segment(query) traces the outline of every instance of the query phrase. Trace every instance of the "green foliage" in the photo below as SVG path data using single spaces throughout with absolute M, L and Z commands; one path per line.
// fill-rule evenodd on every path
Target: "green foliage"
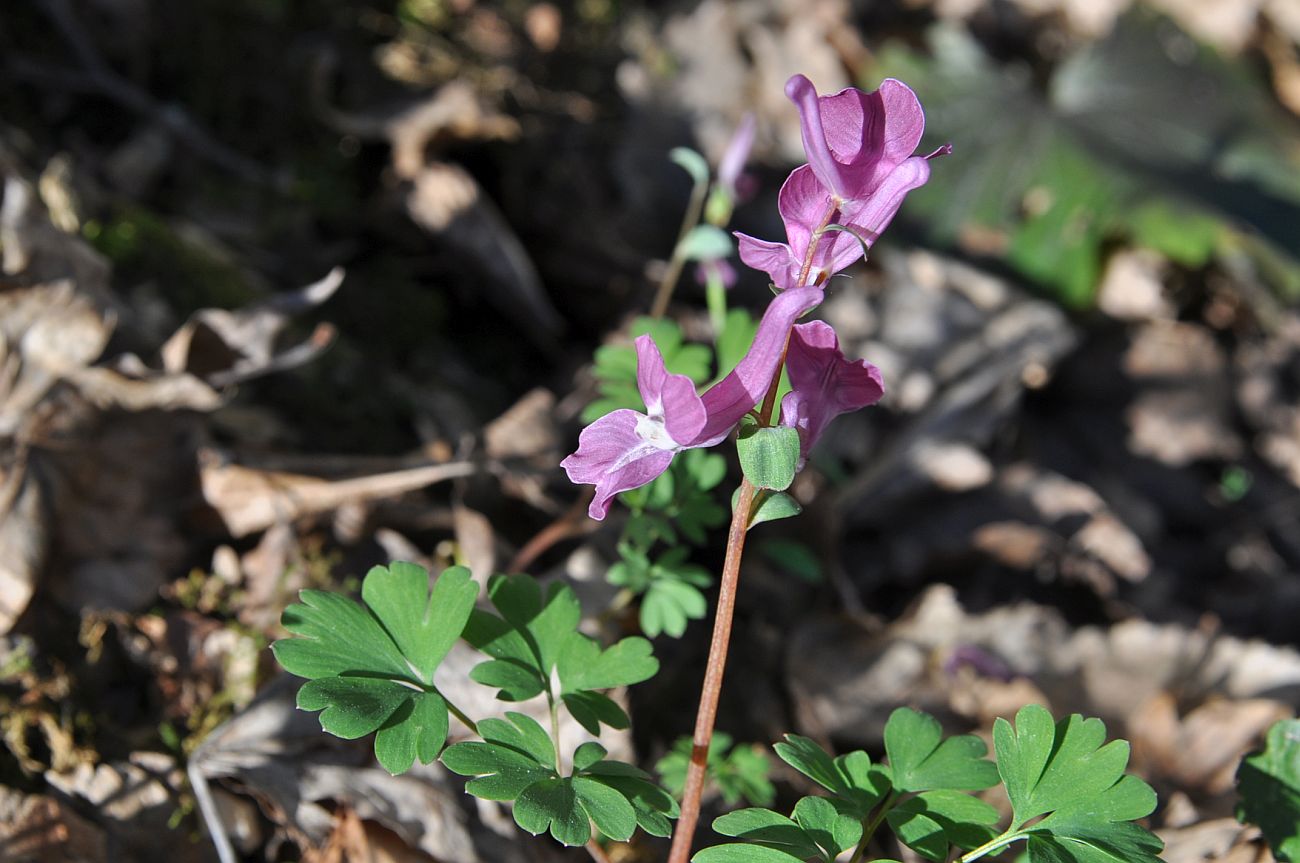
M 1237 808 L 1237 819 L 1259 825 L 1276 858 L 1285 863 L 1300 863 L 1300 719 L 1278 721 L 1268 730 L 1265 748 L 1244 758 L 1237 773 L 1239 800 Z
M 648 641 L 638 637 L 625 638 L 606 650 L 576 629 L 582 613 L 576 597 L 568 585 L 552 584 L 544 594 L 535 580 L 525 575 L 495 575 L 489 580 L 488 597 L 501 616 L 479 609 L 472 610 L 463 638 L 492 658 L 472 669 L 470 677 L 475 681 L 498 689 L 498 699 L 519 702 L 544 693 L 551 702 L 562 701 L 576 721 L 593 734 L 598 734 L 601 724 L 623 729 L 629 724 L 625 713 L 613 701 L 595 690 L 633 684 L 649 678 L 659 670 Z M 559 679 L 559 691 L 552 691 L 552 672 Z
M 710 743 L 706 766 L 706 777 L 713 782 L 725 802 L 730 806 L 742 800 L 754 806 L 768 806 L 775 800 L 775 789 L 768 777 L 771 767 L 768 757 L 755 747 L 746 745 L 733 746 L 732 736 L 721 732 L 715 732 Z M 658 761 L 655 768 L 660 775 L 663 786 L 675 796 L 680 796 L 683 790 L 693 747 L 692 737 L 684 736 L 677 740 L 671 751 Z
M 677 546 L 680 537 L 696 545 L 706 544 L 708 531 L 726 522 L 727 511 L 717 503 L 713 491 L 726 476 L 726 461 L 721 455 L 701 449 L 694 449 L 678 454 L 667 471 L 647 485 L 622 493 L 619 498 L 631 509 L 631 516 L 624 530 L 624 539 L 647 552 L 656 540 Z
M 810 739 L 791 734 L 774 747 L 779 757 L 821 787 L 827 795 L 800 799 L 790 816 L 754 807 L 725 815 L 713 823 L 718 833 L 744 840 L 703 850 L 692 859 L 700 863 L 739 863 L 743 861 L 831 861 L 852 847 L 863 847 L 882 823 L 919 856 L 937 863 L 950 859 L 954 848 L 969 852 L 961 858 L 967 863 L 1026 838 L 1030 863 L 1154 863 L 1161 844 L 1155 836 L 1131 821 L 1151 813 L 1155 796 L 1143 782 L 1124 774 L 1129 748 L 1122 740 L 1103 746 L 1105 729 L 1099 720 L 1073 716 L 1055 724 L 1044 708 L 1031 705 L 1020 711 L 1014 727 L 1000 719 L 995 727 L 998 765 L 987 760 L 984 742 L 968 734 L 944 739 L 936 719 L 909 708 L 898 708 L 885 727 L 886 764 L 874 764 L 865 752 L 857 751 L 833 758 Z M 992 806 L 965 792 L 996 786 L 1000 775 L 1015 810 L 1011 826 L 997 833 L 998 812 Z
M 281 618 L 286 630 L 298 637 L 279 640 L 273 646 L 275 657 L 286 670 L 309 680 L 298 692 L 298 707 L 311 711 L 320 710 L 322 729 L 350 740 L 377 731 L 374 750 L 381 764 L 394 774 L 406 771 L 417 757 L 425 764 L 435 759 L 444 742 L 449 722 L 447 705 L 433 683 L 433 673 L 465 626 L 478 592 L 468 570 L 458 566 L 445 570 L 430 590 L 428 572 L 414 564 L 395 563 L 388 567 L 374 567 L 361 585 L 364 606 L 325 591 L 303 590 L 300 604 L 289 605 Z
M 1073 715 L 1056 723 L 1044 707 L 1028 705 L 1018 712 L 1014 726 L 1002 718 L 996 721 L 993 732 L 1000 774 L 1014 810 L 1008 835 L 1027 835 L 1030 863 L 1072 861 L 1084 863 L 1157 861 L 1161 840 L 1132 821 L 1149 815 L 1157 803 L 1153 790 L 1139 779 L 1123 774 L 1129 758 L 1129 744 L 1121 739 L 1105 744 L 1105 725 L 1098 719 Z M 1038 816 L 1046 816 L 1026 829 L 1022 825 Z
M 758 544 L 757 551 L 780 569 L 785 571 L 808 583 L 814 584 L 822 582 L 824 578 L 820 560 L 814 551 L 804 542 L 794 539 L 772 537 L 764 540 Z
M 798 466 L 800 454 L 800 438 L 797 429 L 785 426 L 761 427 L 751 420 L 742 421 L 737 442 L 738 455 L 743 473 L 756 488 L 782 491 L 789 487 L 792 482 Z
M 707 531 L 725 522 L 727 511 L 717 503 L 712 492 L 726 475 L 726 462 L 721 455 L 697 449 L 680 454 L 666 472 L 650 484 L 624 493 L 621 497 L 631 511 L 618 546 L 620 559 L 607 573 L 608 581 L 642 598 L 639 612 L 641 628 L 649 637 L 665 634 L 680 638 L 690 620 L 702 619 L 707 613 L 707 601 L 702 591 L 713 585 L 713 575 L 705 568 L 689 562 L 690 549 L 683 541 L 701 545 L 707 540 Z M 651 553 L 659 541 L 673 546 L 661 554 Z
M 893 711 L 884 730 L 884 740 L 887 757 L 890 763 L 890 781 L 895 790 L 902 792 L 917 792 L 937 789 L 978 790 L 994 786 L 998 781 L 997 767 L 985 759 L 987 749 L 983 741 L 972 735 L 963 735 L 942 739 L 942 729 L 937 720 L 926 714 L 904 707 Z
M 696 226 L 683 238 L 676 252 L 686 261 L 701 261 L 725 259 L 735 251 L 734 239 L 728 233 L 715 225 L 706 224 Z
M 596 349 L 594 371 L 599 397 L 584 409 L 582 416 L 583 422 L 591 422 L 614 410 L 627 408 L 644 411 L 645 407 L 636 384 L 637 362 L 635 348 L 629 345 L 606 345 Z M 675 374 L 684 374 L 698 385 L 708 379 L 713 352 L 706 345 L 684 344 L 681 331 L 676 323 L 668 320 L 640 317 L 633 322 L 630 332 L 632 339 L 644 334 L 651 335 L 663 356 L 667 372 Z
M 565 846 L 584 845 L 591 837 L 591 823 L 605 836 L 622 841 L 629 839 L 638 825 L 651 835 L 666 836 L 671 833 L 670 819 L 677 816 L 677 806 L 670 796 L 652 783 L 648 775 L 630 765 L 604 760 L 606 750 L 595 742 L 584 743 L 572 754 L 573 773 L 564 776 L 558 768 L 554 743 L 542 725 L 526 714 L 509 712 L 506 720 L 486 719 L 477 724 L 482 740 L 453 744 L 442 754 L 443 765 L 457 774 L 474 777 L 466 783 L 466 791 L 483 799 L 514 802 L 513 813 L 517 825 L 535 836 L 546 831 Z
M 692 149 L 685 147 L 677 147 L 670 150 L 669 155 L 670 160 L 681 167 L 689 174 L 696 185 L 708 184 L 711 172 L 707 161 L 703 155 Z
M 621 560 L 610 568 L 607 577 L 610 583 L 642 596 L 640 622 L 642 630 L 651 638 L 662 633 L 679 638 L 684 632 L 688 621 L 705 618 L 708 603 L 701 590 L 710 586 L 714 580 L 706 568 L 686 562 L 690 552 L 688 547 L 678 546 L 669 550 L 654 561 L 629 542 L 618 546 Z

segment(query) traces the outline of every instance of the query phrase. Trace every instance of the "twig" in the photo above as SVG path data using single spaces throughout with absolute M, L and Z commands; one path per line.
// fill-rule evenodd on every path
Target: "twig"
M 507 572 L 525 572 L 537 558 L 554 545 L 569 538 L 583 535 L 594 531 L 599 524 L 586 518 L 585 512 L 593 494 L 592 489 L 586 489 L 563 515 L 543 528 L 522 546 L 508 564 Z

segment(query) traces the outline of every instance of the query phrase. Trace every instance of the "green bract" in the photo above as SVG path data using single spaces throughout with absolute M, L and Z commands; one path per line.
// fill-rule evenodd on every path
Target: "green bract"
M 282 617 L 283 626 L 297 638 L 281 639 L 271 648 L 284 669 L 309 680 L 298 693 L 298 706 L 305 710 L 320 710 L 322 729 L 349 740 L 376 731 L 375 754 L 384 767 L 394 774 L 408 770 L 417 757 L 425 764 L 435 759 L 445 740 L 449 723 L 447 705 L 433 683 L 434 671 L 462 632 L 477 596 L 477 587 L 467 569 L 457 566 L 444 571 L 430 590 L 428 572 L 415 564 L 395 563 L 388 567 L 376 567 L 367 574 L 361 591 L 365 607 L 343 597 L 321 591 L 303 590 L 300 603 L 287 607 Z
M 1300 863 L 1300 720 L 1293 719 L 1277 722 L 1269 729 L 1265 749 L 1244 758 L 1237 774 L 1240 799 L 1237 809 L 1238 820 L 1252 822 L 1260 826 L 1276 858 L 1287 863 Z
M 737 442 L 737 447 L 740 463 L 745 476 L 756 488 L 783 491 L 792 483 L 798 466 L 800 454 L 800 437 L 797 429 L 785 426 L 761 427 L 751 421 L 742 423 Z

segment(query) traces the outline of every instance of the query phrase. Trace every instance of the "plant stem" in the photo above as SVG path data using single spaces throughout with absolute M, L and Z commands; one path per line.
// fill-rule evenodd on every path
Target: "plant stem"
M 557 775 L 564 776 L 562 768 L 558 713 L 558 706 L 555 699 L 550 691 L 549 686 L 546 692 L 549 707 L 551 727 L 551 735 L 554 743 L 555 751 L 555 767 Z
M 439 696 L 442 698 L 450 713 L 466 726 L 475 735 L 479 735 L 477 724 L 472 720 L 443 694 L 438 692 Z
M 666 312 L 673 292 L 679 280 L 685 261 L 683 253 L 683 241 L 698 224 L 708 189 L 708 181 L 694 183 L 689 202 L 669 261 L 658 287 L 649 315 L 654 318 L 662 318 Z
M 959 863 L 969 863 L 986 855 L 994 852 L 1028 835 L 1025 831 L 1015 831 L 1003 834 L 972 850 L 959 858 Z
M 595 863 L 611 863 L 608 856 L 595 839 L 591 839 L 586 844 L 586 849 Z
M 876 812 L 864 826 L 863 835 L 852 856 L 849 863 L 860 863 L 870 840 L 896 801 L 898 795 L 896 791 L 891 791 Z
M 740 566 L 755 489 L 748 479 L 743 479 L 730 527 L 713 632 L 693 738 L 692 750 L 679 818 L 674 832 L 668 863 L 687 863 L 699 814 L 708 754 L 714 727 L 731 631 Z
M 732 625 L 741 559 L 756 491 L 748 478 L 743 478 L 730 526 L 713 631 L 693 738 L 691 755 L 678 822 L 674 830 L 668 863 L 688 863 L 693 837 L 698 820 L 709 751 L 717 710 Z M 838 211 L 838 203 L 833 201 L 820 226 L 813 234 L 801 270 L 799 285 L 803 284 L 810 271 L 816 250 L 825 227 L 831 223 Z M 763 403 L 759 418 L 760 426 L 770 425 L 785 359 L 784 348 Z

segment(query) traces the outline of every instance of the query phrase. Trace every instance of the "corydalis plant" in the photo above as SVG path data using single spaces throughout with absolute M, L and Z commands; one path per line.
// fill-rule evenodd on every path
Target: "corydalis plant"
M 590 517 L 604 519 L 615 494 L 645 485 L 663 473 L 679 451 L 717 445 L 739 424 L 738 453 L 744 478 L 735 496 L 713 635 L 693 741 L 679 825 L 675 833 L 669 863 L 686 863 L 697 818 L 728 643 L 737 581 L 746 532 L 756 523 L 797 514 L 800 506 L 785 493 L 831 418 L 878 402 L 885 390 L 878 370 L 866 362 L 845 359 L 829 324 L 796 322 L 822 302 L 828 278 L 860 259 L 896 214 L 908 192 L 929 180 L 929 159 L 949 149 L 945 147 L 927 156 L 912 155 L 924 130 L 924 115 L 913 91 L 892 78 L 871 94 L 852 89 L 821 98 L 806 77 L 794 76 L 785 90 L 798 109 L 808 164 L 795 169 L 782 188 L 778 203 L 786 231 L 786 243 L 769 242 L 738 234 L 742 261 L 769 274 L 776 296 L 763 315 L 748 351 L 731 373 L 700 395 L 688 377 L 668 374 L 660 351 L 648 335 L 637 338 L 637 383 L 647 411 L 618 410 L 595 421 L 580 433 L 578 450 L 561 462 L 573 482 L 595 484 Z M 778 409 L 776 401 L 783 369 L 788 369 L 792 389 Z

